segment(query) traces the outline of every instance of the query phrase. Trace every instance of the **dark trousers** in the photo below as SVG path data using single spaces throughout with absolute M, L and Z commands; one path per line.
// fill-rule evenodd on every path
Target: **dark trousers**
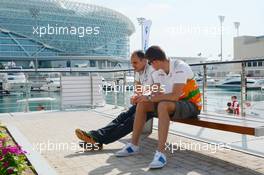
M 133 131 L 133 127 L 136 109 L 136 105 L 129 107 L 128 111 L 124 112 L 120 114 L 112 121 L 106 126 L 97 130 L 94 130 L 88 132 L 95 138 L 98 143 L 104 144 L 108 144 L 116 141 Z M 148 120 L 154 117 L 154 113 L 148 113 L 147 116 L 147 120 Z

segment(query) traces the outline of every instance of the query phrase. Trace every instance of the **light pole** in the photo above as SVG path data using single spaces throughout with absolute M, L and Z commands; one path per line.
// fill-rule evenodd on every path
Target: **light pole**
M 221 32 L 220 39 L 220 50 L 221 62 L 222 60 L 222 54 L 223 56 L 222 51 L 222 25 L 224 21 L 225 17 L 226 16 L 218 16 L 220 21 L 220 28 Z
M 143 34 L 143 25 L 146 19 L 142 17 L 138 17 L 140 18 L 137 18 L 138 22 L 141 27 L 141 43 L 142 49 L 144 52 L 144 47 Z
M 234 22 L 234 24 L 237 34 L 237 36 L 239 36 L 239 32 L 240 22 Z
M 144 35 L 143 31 L 144 32 L 143 30 L 145 30 L 144 28 L 144 24 L 146 20 L 146 19 L 142 17 L 138 17 L 140 18 L 137 18 L 138 22 L 141 27 L 141 39 L 142 51 L 145 52 L 144 47 Z M 144 129 L 143 130 L 143 134 L 148 134 L 148 136 L 151 132 L 152 134 L 153 123 L 153 119 L 150 119 L 145 125 Z

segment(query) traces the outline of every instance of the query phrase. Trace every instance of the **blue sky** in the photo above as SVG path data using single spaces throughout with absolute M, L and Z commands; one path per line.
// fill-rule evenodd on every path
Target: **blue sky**
M 125 0 L 77 0 L 82 2 L 86 2 L 99 5 L 113 9 L 120 12 L 129 17 L 136 27 L 136 31 L 131 37 L 131 50 L 139 49 L 141 48 L 140 29 L 136 19 L 138 17 L 144 17 L 152 20 L 152 26 L 150 36 L 150 45 L 160 45 L 166 52 L 168 56 L 197 56 L 198 53 L 202 53 L 202 56 L 213 58 L 217 58 L 217 56 L 220 52 L 220 23 L 218 17 L 220 15 L 226 16 L 223 25 L 223 58 L 231 58 L 233 55 L 233 37 L 236 35 L 233 21 L 240 21 L 240 35 L 251 35 L 255 36 L 264 35 L 264 0 Z

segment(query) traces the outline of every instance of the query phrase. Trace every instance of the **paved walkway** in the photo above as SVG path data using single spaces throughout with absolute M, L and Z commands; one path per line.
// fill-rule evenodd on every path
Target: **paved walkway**
M 49 146 L 49 150 L 42 150 L 41 154 L 54 169 L 58 174 L 69 175 L 85 175 L 89 174 L 93 175 L 110 174 L 129 174 L 133 175 L 146 174 L 151 174 L 202 175 L 221 175 L 225 174 L 240 175 L 264 174 L 264 159 L 243 153 L 227 149 L 222 149 L 215 152 L 213 146 L 178 136 L 170 134 L 168 139 L 170 143 L 174 143 L 174 149 L 178 148 L 174 153 L 168 152 L 168 165 L 161 170 L 149 170 L 147 167 L 153 156 L 157 142 L 157 131 L 155 130 L 149 137 L 143 136 L 141 144 L 142 149 L 140 154 L 136 156 L 124 158 L 115 158 L 114 153 L 121 148 L 129 140 L 130 135 L 114 143 L 104 146 L 104 150 L 99 152 L 82 152 L 77 145 L 78 141 L 74 134 L 75 128 L 85 128 L 89 130 L 98 128 L 107 124 L 115 114 L 119 113 L 121 109 L 112 109 L 112 106 L 105 107 L 96 109 L 99 111 L 57 112 L 34 113 L 0 116 L 0 120 L 7 124 L 12 124 L 23 134 L 36 150 L 40 147 L 40 143 L 42 143 L 42 148 Z M 175 145 L 180 143 L 183 145 L 195 145 L 197 150 L 181 150 Z M 106 112 L 107 115 L 101 114 Z

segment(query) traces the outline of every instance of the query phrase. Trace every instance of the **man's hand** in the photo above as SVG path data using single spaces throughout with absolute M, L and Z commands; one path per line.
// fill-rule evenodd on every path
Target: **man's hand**
M 136 95 L 134 95 L 130 97 L 130 104 L 135 105 L 135 99 Z
M 140 96 L 136 99 L 135 100 L 136 104 L 137 103 L 150 102 L 147 97 L 148 96 Z
M 136 100 L 142 95 L 138 95 L 136 94 L 132 96 L 131 95 L 130 102 L 133 106 L 134 105 L 136 104 Z

